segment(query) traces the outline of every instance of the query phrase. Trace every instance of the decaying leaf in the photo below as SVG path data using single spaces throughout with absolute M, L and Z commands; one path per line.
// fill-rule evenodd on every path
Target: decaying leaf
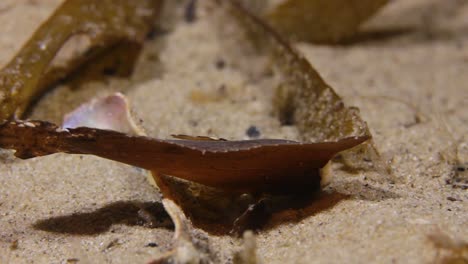
M 307 41 L 321 43 L 337 43 L 354 35 L 357 31 L 360 25 L 389 1 L 387 0 L 286 0 L 266 11 L 265 18 L 281 35 L 290 37 L 296 40 Z
M 79 65 L 74 65 L 63 72 L 48 68 L 51 62 L 67 40 L 76 35 L 83 34 L 89 37 L 92 47 L 109 47 L 118 42 L 124 40 L 131 42 L 141 43 L 144 39 L 161 4 L 160 0 L 144 0 L 130 1 L 120 0 L 116 1 L 106 0 L 101 1 L 85 0 L 81 1 L 69 0 L 63 3 L 55 12 L 35 33 L 19 52 L 0 73 L 0 120 L 21 116 L 32 101 L 45 90 L 51 82 L 50 78 L 55 79 L 65 75 Z

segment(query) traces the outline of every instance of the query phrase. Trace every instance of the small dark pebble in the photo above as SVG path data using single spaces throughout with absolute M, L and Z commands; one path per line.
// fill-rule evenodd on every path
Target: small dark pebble
M 459 201 L 455 198 L 451 197 L 447 197 L 447 200 L 452 201 Z
M 215 63 L 215 67 L 220 70 L 225 68 L 226 64 L 224 60 L 222 59 L 218 59 Z
M 282 126 L 290 126 L 294 125 L 295 121 L 294 118 L 294 111 L 295 111 L 293 106 L 289 106 L 287 107 L 281 111 L 279 119 Z
M 158 247 L 158 244 L 153 242 L 151 242 L 146 245 L 144 246 L 147 247 L 154 247 L 152 248 L 157 247 Z
M 14 240 L 10 245 L 10 250 L 17 250 L 19 246 L 19 244 L 18 240 Z
M 169 33 L 169 30 L 156 26 L 154 27 L 152 27 L 148 33 L 146 35 L 146 39 L 149 40 L 153 40 L 160 36 L 164 35 Z
M 250 126 L 246 131 L 246 135 L 251 138 L 256 138 L 260 137 L 261 133 L 260 132 L 256 126 Z
M 106 67 L 108 68 L 104 68 L 102 71 L 102 74 L 108 76 L 112 76 L 116 75 L 117 71 L 118 70 L 114 67 Z
M 218 89 L 218 93 L 221 95 L 226 95 L 226 89 L 227 91 L 226 86 L 225 84 L 221 84 Z
M 194 120 L 189 120 L 188 123 L 192 126 L 194 127 L 198 126 L 198 122 Z
M 65 261 L 68 263 L 78 263 L 79 261 L 79 259 L 77 258 L 70 258 Z
M 147 32 L 146 37 L 147 40 L 152 40 L 156 38 L 157 34 L 157 32 L 155 28 L 153 27 L 152 29 Z
M 458 166 L 457 169 L 457 171 L 463 172 L 467 169 L 466 168 L 462 166 Z
M 186 22 L 191 23 L 195 21 L 196 19 L 196 0 L 190 0 L 187 5 L 185 9 L 184 17 Z
M 114 240 L 110 241 L 106 247 L 106 250 L 118 245 L 119 245 L 120 241 L 119 243 L 119 239 L 112 239 Z

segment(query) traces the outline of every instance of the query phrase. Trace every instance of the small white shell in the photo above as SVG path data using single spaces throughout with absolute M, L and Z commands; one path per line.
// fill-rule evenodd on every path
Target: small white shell
M 62 127 L 64 129 L 82 127 L 88 127 L 118 131 L 124 133 L 136 135 L 144 135 L 143 130 L 136 125 L 131 115 L 128 100 L 122 93 L 116 93 L 115 94 L 101 98 L 94 99 L 89 102 L 83 104 L 73 111 L 65 115 Z

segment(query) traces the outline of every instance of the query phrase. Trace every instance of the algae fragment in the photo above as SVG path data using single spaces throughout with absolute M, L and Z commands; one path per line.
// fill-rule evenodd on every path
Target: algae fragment
M 227 23 L 238 23 L 238 35 L 245 35 L 247 40 L 258 54 L 270 57 L 271 61 L 268 65 L 272 67 L 278 81 L 274 103 L 277 114 L 282 124 L 289 125 L 296 125 L 300 133 L 301 141 L 306 142 L 329 141 L 335 141 L 341 138 L 348 137 L 371 136 L 370 132 L 365 121 L 359 116 L 359 109 L 345 106 L 341 98 L 322 78 L 309 62 L 288 43 L 285 39 L 259 18 L 252 14 L 236 1 L 218 2 L 217 3 L 225 8 L 224 17 Z M 382 171 L 387 170 L 380 160 L 378 152 L 371 141 L 343 154 L 345 164 L 353 168 L 369 168 L 373 166 Z M 367 164 L 369 160 L 375 164 Z
M 11 61 L 0 72 L 0 120 L 16 117 L 21 117 L 31 102 L 44 91 L 51 82 L 50 78 L 55 79 L 60 76 L 64 76 L 71 71 L 73 67 L 60 73 L 48 70 L 52 61 L 65 43 L 73 36 L 83 34 L 89 37 L 92 47 L 106 48 L 122 40 L 139 43 L 143 41 L 162 2 L 158 0 L 117 1 L 105 0 L 100 1 L 86 0 L 79 1 L 75 0 L 69 0 L 64 2 L 36 32 Z
M 379 10 L 383 6 L 389 1 L 387 0 L 289 0 L 279 4 L 270 10 L 266 11 L 265 18 L 281 35 L 297 40 L 321 43 L 336 43 L 346 39 L 354 35 L 358 30 L 360 25 Z

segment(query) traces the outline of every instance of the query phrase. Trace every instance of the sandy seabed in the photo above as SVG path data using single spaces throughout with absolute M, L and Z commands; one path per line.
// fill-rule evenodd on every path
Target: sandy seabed
M 462 182 L 455 186 L 449 182 L 456 175 L 466 181 L 466 164 L 468 160 L 468 0 L 395 0 L 365 25 L 363 37 L 350 44 L 338 46 L 321 46 L 295 42 L 296 48 L 306 56 L 321 75 L 343 98 L 347 104 L 359 107 L 363 118 L 367 121 L 383 157 L 389 161 L 394 171 L 395 182 L 374 172 L 350 172 L 341 170 L 339 165 L 333 165 L 334 179 L 325 192 L 331 200 L 319 210 L 294 222 L 286 222 L 257 234 L 258 254 L 265 263 L 434 263 L 451 253 L 443 250 L 438 252 L 427 236 L 441 231 L 453 239 L 468 240 L 468 192 Z M 10 151 L 0 151 L 0 263 L 141 263 L 156 258 L 171 247 L 173 231 L 169 228 L 154 228 L 142 224 L 138 216 L 138 205 L 157 206 L 160 200 L 159 192 L 147 183 L 143 170 L 94 157 L 60 154 L 26 161 L 15 159 Z M 137 65 L 134 76 L 127 80 L 117 79 L 87 84 L 77 90 L 63 84 L 42 98 L 32 112 L 31 119 L 42 119 L 60 123 L 64 114 L 91 98 L 119 91 L 124 92 L 132 103 L 132 109 L 150 136 L 165 138 L 173 134 L 207 135 L 228 138 L 247 139 L 246 130 L 253 125 L 260 131 L 262 137 L 296 139 L 297 131 L 292 127 L 283 127 L 271 115 L 271 95 L 264 87 L 244 76 L 223 56 L 223 48 L 212 33 L 212 26 L 202 13 L 194 23 L 179 23 L 171 32 L 148 44 L 141 56 L 158 58 L 150 67 Z M 0 64 L 5 65 L 36 28 L 61 1 L 2 0 L 0 4 Z M 229 262 L 233 251 L 239 247 L 239 240 L 228 236 L 209 236 L 210 244 L 222 263 Z

